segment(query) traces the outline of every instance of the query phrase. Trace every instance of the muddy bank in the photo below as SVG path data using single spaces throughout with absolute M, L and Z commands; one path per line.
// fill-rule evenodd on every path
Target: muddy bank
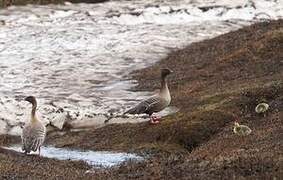
M 164 67 L 170 67 L 175 73 L 169 78 L 169 82 L 172 95 L 172 105 L 179 107 L 181 112 L 165 117 L 159 125 L 153 126 L 147 123 L 110 125 L 99 129 L 92 129 L 81 132 L 66 132 L 62 133 L 54 132 L 48 135 L 46 143 L 61 147 L 101 150 L 112 150 L 134 152 L 152 157 L 140 162 L 127 162 L 119 167 L 97 170 L 89 174 L 85 173 L 90 167 L 83 163 L 77 162 L 59 161 L 14 153 L 1 150 L 0 155 L 0 177 L 5 179 L 35 179 L 42 178 L 57 179 L 77 179 L 81 177 L 88 179 L 171 179 L 175 178 L 182 179 L 280 179 L 283 175 L 283 144 L 282 140 L 283 136 L 282 122 L 283 114 L 283 86 L 282 82 L 283 68 L 283 20 L 275 21 L 256 24 L 212 39 L 190 45 L 184 49 L 173 52 L 167 57 L 152 67 L 135 72 L 132 77 L 139 81 L 138 90 L 153 90 L 159 88 L 159 68 Z M 232 124 L 235 120 L 250 127 L 253 131 L 251 135 L 246 137 L 239 137 L 232 133 Z M 254 112 L 255 105 L 263 101 L 270 105 L 270 109 L 266 115 L 259 115 Z M 1 145 L 18 142 L 19 138 L 12 138 L 8 136 L 2 136 L 0 140 Z
M 26 156 L 22 154 L 0 149 L 1 175 L 0 174 L 1 179 L 78 179 L 84 175 L 87 180 L 88 175 L 84 173 L 91 168 L 85 164 L 82 162 L 62 161 L 43 158 L 34 155 Z

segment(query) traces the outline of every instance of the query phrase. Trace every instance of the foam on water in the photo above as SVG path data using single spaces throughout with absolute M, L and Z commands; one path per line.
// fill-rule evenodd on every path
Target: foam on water
M 84 151 L 74 150 L 63 148 L 58 148 L 50 146 L 43 146 L 41 149 L 41 155 L 42 157 L 53 158 L 61 160 L 73 160 L 77 161 L 79 160 L 84 161 L 90 165 L 95 166 L 112 167 L 110 166 L 118 165 L 123 162 L 131 159 L 132 160 L 140 160 L 144 159 L 142 157 L 135 154 L 117 152 L 99 151 Z M 8 147 L 4 147 L 5 149 L 12 150 L 19 152 L 22 152 L 21 147 L 20 145 L 13 145 Z M 33 152 L 32 154 L 37 154 Z
M 282 1 L 273 0 L 239 1 L 223 0 L 219 1 L 207 0 L 192 1 L 184 0 L 174 1 L 140 0 L 136 1 L 113 1 L 96 4 L 75 4 L 39 6 L 31 5 L 20 7 L 12 7 L 0 10 L 0 19 L 5 22 L 0 27 L 0 125 L 0 133 L 19 134 L 20 124 L 28 118 L 29 105 L 21 101 L 25 95 L 33 95 L 39 98 L 39 114 L 48 123 L 52 122 L 60 128 L 65 121 L 81 126 L 87 121 L 97 122 L 101 122 L 99 116 L 111 113 L 118 114 L 142 99 L 152 94 L 147 92 L 132 92 L 128 90 L 136 85 L 136 81 L 130 80 L 128 76 L 130 72 L 153 64 L 165 56 L 172 50 L 181 48 L 191 43 L 219 35 L 263 19 L 277 19 L 283 17 Z

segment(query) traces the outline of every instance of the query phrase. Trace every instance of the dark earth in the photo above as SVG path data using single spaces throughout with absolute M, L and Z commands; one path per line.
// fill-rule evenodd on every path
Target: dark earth
M 132 152 L 149 157 L 142 161 L 128 161 L 117 167 L 96 169 L 90 173 L 85 172 L 92 168 L 83 162 L 63 161 L 39 157 L 35 155 L 26 156 L 20 153 L 0 149 L 0 179 L 133 179 L 251 179 L 276 180 L 283 179 L 283 39 L 283 20 L 261 22 L 220 36 L 212 39 L 194 43 L 181 50 L 171 52 L 167 57 L 151 67 L 134 72 L 131 77 L 138 80 L 139 84 L 134 90 L 143 90 L 150 91 L 158 88 L 160 68 L 168 67 L 175 72 L 169 78 L 169 85 L 172 97 L 172 105 L 180 108 L 180 112 L 164 117 L 159 125 L 151 125 L 147 122 L 135 124 L 113 124 L 97 129 L 93 128 L 87 131 L 75 132 L 67 131 L 63 134 L 56 131 L 48 134 L 46 144 L 51 144 L 57 147 L 64 147 L 87 150 L 110 150 Z M 247 125 L 253 130 L 249 136 L 241 137 L 233 133 L 232 129 L 234 121 Z M 1 135 L 0 140 L 0 145 L 6 145 L 20 142 L 20 138 Z M 271 108 L 264 114 L 257 114 L 254 110 L 257 104 L 265 101 Z

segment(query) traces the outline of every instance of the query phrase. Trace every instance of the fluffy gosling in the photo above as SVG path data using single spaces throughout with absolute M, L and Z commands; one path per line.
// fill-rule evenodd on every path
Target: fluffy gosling
M 245 136 L 249 135 L 252 131 L 249 127 L 245 125 L 241 125 L 237 122 L 235 122 L 234 125 L 233 132 L 238 135 L 241 136 Z
M 266 103 L 260 103 L 256 106 L 255 111 L 256 113 L 260 114 L 264 113 L 269 109 L 269 105 Z

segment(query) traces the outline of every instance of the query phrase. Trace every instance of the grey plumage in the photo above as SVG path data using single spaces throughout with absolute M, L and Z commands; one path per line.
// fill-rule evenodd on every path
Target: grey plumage
M 161 111 L 169 105 L 171 101 L 171 98 L 169 90 L 167 84 L 166 78 L 172 71 L 168 69 L 162 69 L 161 72 L 161 85 L 160 92 L 157 94 L 141 102 L 136 106 L 130 109 L 123 114 L 144 114 L 142 113 L 148 114 L 151 118 L 151 116 L 153 113 Z
M 143 113 L 151 115 L 152 114 L 155 112 L 158 112 L 162 110 L 167 107 L 170 103 L 170 99 L 169 101 L 159 95 L 154 95 L 156 96 L 153 96 L 148 99 L 143 101 L 136 106 L 129 110 L 124 113 L 127 114 L 143 114 Z
M 40 155 L 40 148 L 42 145 L 45 139 L 46 133 L 46 128 L 42 122 L 38 120 L 35 113 L 36 113 L 36 109 L 37 105 L 36 99 L 32 96 L 30 96 L 25 99 L 25 100 L 31 103 L 32 103 L 31 119 L 23 128 L 22 137 L 21 135 L 22 141 L 22 149 L 25 153 L 29 153 L 32 151 L 36 152 L 38 149 Z
M 40 122 L 38 122 L 34 124 L 32 123 L 27 124 L 23 129 L 22 140 L 22 149 L 25 153 L 29 153 L 32 151 L 36 152 L 42 145 L 45 139 L 46 129 L 44 125 Z

